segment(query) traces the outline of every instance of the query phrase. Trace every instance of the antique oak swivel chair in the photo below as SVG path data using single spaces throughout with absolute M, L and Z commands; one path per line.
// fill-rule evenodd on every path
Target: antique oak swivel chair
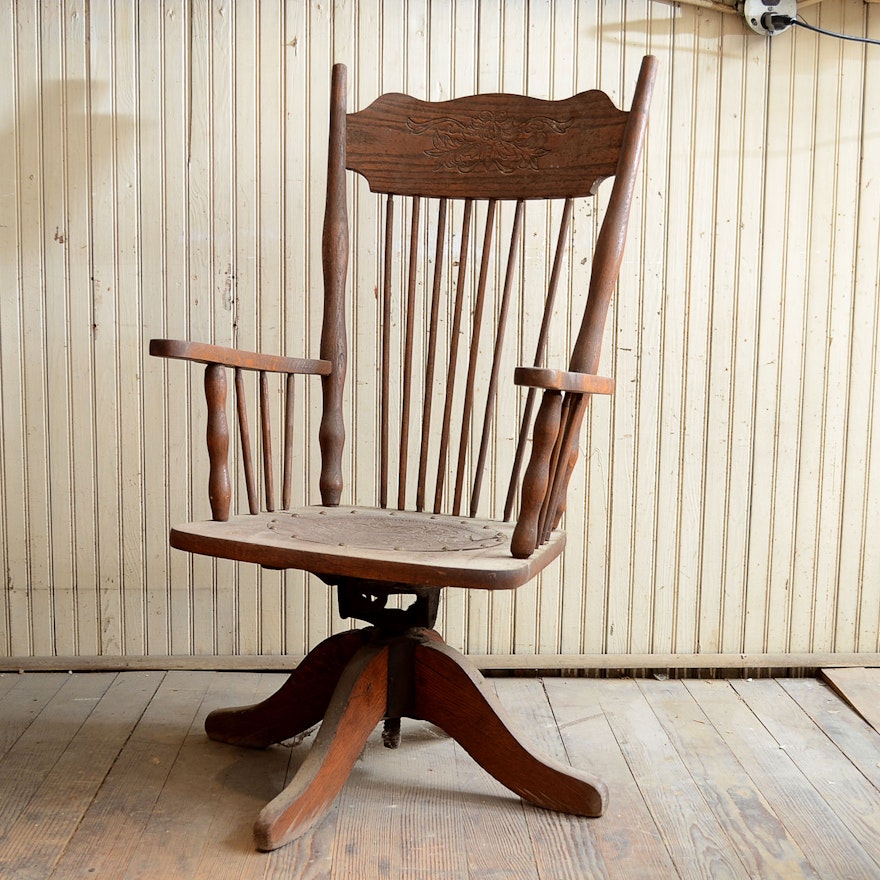
M 213 740 L 264 748 L 323 723 L 308 756 L 289 785 L 262 810 L 255 827 L 256 846 L 267 851 L 294 839 L 318 822 L 338 795 L 373 728 L 384 719 L 386 746 L 397 747 L 401 716 L 431 721 L 457 740 L 491 775 L 532 804 L 577 815 L 600 816 L 608 796 L 602 782 L 528 750 L 514 735 L 503 711 L 475 669 L 433 630 L 442 589 L 507 590 L 523 586 L 563 552 L 566 534 L 559 528 L 589 396 L 613 392 L 613 380 L 596 376 L 606 313 L 618 274 L 656 64 L 649 56 L 643 62 L 630 112 L 618 110 L 604 92 L 588 91 L 558 102 L 494 93 L 430 104 L 401 94 L 385 94 L 360 113 L 346 113 L 346 68 L 333 68 L 326 209 L 323 233 L 324 300 L 320 360 L 300 360 L 175 340 L 152 340 L 151 354 L 205 364 L 211 521 L 186 523 L 171 529 L 172 546 L 193 553 L 311 572 L 337 591 L 340 613 L 371 625 L 330 636 L 302 660 L 279 691 L 259 704 L 211 712 L 205 728 Z M 377 426 L 379 463 L 373 506 L 343 506 L 344 386 L 347 360 L 346 283 L 349 242 L 346 168 L 361 174 L 384 204 L 383 290 L 367 290 L 381 316 Z M 562 207 L 552 271 L 544 289 L 523 292 L 544 309 L 532 363 L 515 369 L 514 384 L 526 387 L 520 406 L 497 406 L 502 351 L 515 283 L 526 201 L 558 199 Z M 596 244 L 584 310 L 566 369 L 544 365 L 557 288 L 576 197 L 590 196 L 607 177 L 615 178 Z M 320 505 L 291 509 L 293 386 L 297 374 L 319 375 L 322 383 Z M 506 430 L 519 441 L 511 465 L 503 517 L 479 518 L 490 439 L 503 417 L 519 425 Z M 238 428 L 249 512 L 230 516 L 229 432 L 226 413 L 226 369 L 234 374 Z M 281 504 L 276 504 L 269 415 L 271 374 L 286 382 Z M 255 463 L 243 386 L 248 370 L 257 382 L 262 456 Z M 511 240 L 498 245 L 499 285 L 489 285 L 501 201 L 513 215 Z M 395 209 L 408 200 L 409 226 L 399 238 L 410 243 L 399 274 L 395 268 Z M 496 290 L 498 319 L 490 331 L 487 301 Z M 419 246 L 426 232 L 428 265 L 419 276 Z M 468 287 L 465 265 L 472 251 L 477 282 Z M 265 486 L 262 504 L 256 482 L 261 463 Z M 390 343 L 399 335 L 402 353 L 394 361 Z M 425 340 L 417 357 L 414 337 L 421 331 Z M 396 486 L 389 487 L 391 465 L 397 466 Z

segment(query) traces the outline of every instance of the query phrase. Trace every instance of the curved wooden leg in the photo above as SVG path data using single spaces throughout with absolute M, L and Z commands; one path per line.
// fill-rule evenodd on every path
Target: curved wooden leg
M 547 757 L 538 757 L 527 749 L 513 733 L 503 708 L 480 675 L 463 656 L 446 645 L 427 639 L 417 646 L 415 654 L 415 717 L 434 723 L 459 742 L 478 763 L 497 780 L 529 802 L 552 810 L 584 816 L 600 816 L 607 805 L 607 788 L 603 782 Z
M 262 810 L 254 828 L 256 848 L 265 851 L 276 849 L 306 832 L 325 814 L 341 790 L 372 731 L 385 714 L 387 702 L 388 646 L 370 645 L 363 648 L 354 658 L 344 672 L 334 693 L 319 733 L 306 759 L 289 785 Z
M 298 735 L 321 721 L 344 669 L 365 642 L 369 630 L 353 630 L 332 636 L 315 647 L 292 672 L 282 687 L 271 696 L 259 703 L 247 706 L 218 709 L 208 715 L 205 724 L 206 734 L 213 740 L 240 746 L 263 748 Z

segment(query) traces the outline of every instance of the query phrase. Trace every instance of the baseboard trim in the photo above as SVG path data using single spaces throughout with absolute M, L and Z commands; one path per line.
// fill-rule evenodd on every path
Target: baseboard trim
M 855 653 L 677 654 L 584 654 L 544 655 L 524 654 L 470 655 L 470 659 L 480 669 L 486 671 L 523 671 L 560 672 L 654 670 L 815 669 L 838 667 L 880 667 L 880 653 Z M 295 667 L 302 658 L 298 655 L 209 655 L 187 656 L 152 655 L 147 656 L 9 657 L 0 659 L 0 671 L 11 672 L 166 670 L 260 671 L 285 671 Z

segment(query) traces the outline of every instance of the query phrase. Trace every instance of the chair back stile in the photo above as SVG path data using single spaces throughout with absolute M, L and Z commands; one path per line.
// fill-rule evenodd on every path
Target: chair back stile
M 339 505 L 343 487 L 342 458 L 345 435 L 343 412 L 343 397 L 347 366 L 347 341 L 345 317 L 345 293 L 349 248 L 349 238 L 346 200 L 345 145 L 346 125 L 346 79 L 344 66 L 335 65 L 332 73 L 326 206 L 322 239 L 322 262 L 324 282 L 323 320 L 320 347 L 320 358 L 332 364 L 332 373 L 322 378 L 323 406 L 318 436 L 322 462 L 319 482 L 322 504 L 333 507 Z
M 606 317 L 622 261 L 630 210 L 647 124 L 657 60 L 646 56 L 642 65 L 628 122 L 620 148 L 614 183 L 595 249 L 589 291 L 583 317 L 570 360 L 569 371 L 594 375 L 598 369 Z M 566 492 L 576 461 L 581 428 L 590 394 L 568 394 L 562 402 L 557 395 L 547 394 L 544 399 L 544 409 L 536 418 L 535 433 L 545 439 L 543 445 L 536 442 L 530 469 L 524 480 L 523 503 L 512 544 L 512 553 L 527 558 L 537 545 L 545 543 L 564 513 Z M 548 452 L 547 440 L 554 437 L 548 466 L 544 459 Z
M 323 505 L 338 506 L 342 490 L 342 389 L 346 372 L 345 314 L 347 247 L 346 168 L 364 177 L 373 191 L 380 194 L 384 242 L 381 243 L 377 506 L 475 517 L 479 512 L 497 420 L 513 415 L 506 434 L 516 438 L 504 502 L 504 521 L 514 518 L 520 482 L 523 484 L 513 555 L 526 556 L 545 541 L 562 514 L 589 394 L 546 389 L 536 417 L 537 389 L 526 392 L 518 423 L 514 413 L 498 412 L 498 385 L 503 381 L 504 349 L 521 273 L 524 218 L 527 200 L 563 200 L 532 365 L 543 367 L 553 332 L 552 317 L 572 226 L 573 199 L 593 195 L 602 179 L 615 178 L 593 257 L 593 266 L 582 319 L 567 369 L 574 372 L 596 373 L 610 297 L 619 271 L 653 77 L 654 59 L 645 59 L 630 112 L 618 110 L 603 92 L 585 92 L 560 102 L 515 96 L 480 95 L 432 104 L 399 94 L 385 94 L 359 113 L 346 113 L 346 73 L 342 65 L 335 65 L 333 80 L 324 243 L 324 328 L 320 356 L 334 365 L 324 378 L 324 410 L 319 434 L 322 452 L 321 496 Z M 501 222 L 501 203 L 511 203 L 513 219 Z M 399 323 L 400 352 L 394 349 L 392 325 Z M 395 245 L 400 239 L 402 254 L 399 272 Z M 532 434 L 530 463 L 522 477 Z M 400 276 L 400 297 L 395 296 L 394 281 Z M 423 351 L 414 342 L 420 327 Z

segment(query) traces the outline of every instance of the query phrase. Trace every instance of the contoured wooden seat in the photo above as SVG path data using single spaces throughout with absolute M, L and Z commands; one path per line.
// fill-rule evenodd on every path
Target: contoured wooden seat
M 621 111 L 600 91 L 588 91 L 558 102 L 495 93 L 430 104 L 402 94 L 385 94 L 361 112 L 347 114 L 345 67 L 333 68 L 326 211 L 323 231 L 324 303 L 320 359 L 277 357 L 193 342 L 152 340 L 151 354 L 205 364 L 211 520 L 174 526 L 171 545 L 192 553 L 312 572 L 337 591 L 340 613 L 372 624 L 328 638 L 306 657 L 279 692 L 258 705 L 214 711 L 205 723 L 209 737 L 229 743 L 265 748 L 324 722 L 310 753 L 291 784 L 264 808 L 255 826 L 256 845 L 268 851 L 309 829 L 331 806 L 372 729 L 384 718 L 386 746 L 397 747 L 401 716 L 432 721 L 458 740 L 479 763 L 510 789 L 539 806 L 587 816 L 601 815 L 608 794 L 600 780 L 532 753 L 517 740 L 503 711 L 466 658 L 449 648 L 434 629 L 441 590 L 452 587 L 493 590 L 522 587 L 563 552 L 566 533 L 559 529 L 587 402 L 592 394 L 611 394 L 614 382 L 596 375 L 608 304 L 617 279 L 656 65 L 650 56 L 643 63 L 630 112 Z M 378 296 L 381 322 L 376 420 L 379 462 L 375 497 L 367 506 L 343 504 L 344 392 L 348 353 L 346 168 L 362 175 L 383 202 L 382 290 L 355 290 L 353 296 Z M 567 365 L 545 365 L 564 251 L 576 198 L 590 195 L 609 176 L 615 180 L 595 248 L 587 300 Z M 546 289 L 518 291 L 544 311 L 539 334 L 529 362 L 510 376 L 501 375 L 518 270 L 527 201 L 562 200 L 553 266 Z M 294 449 L 291 423 L 295 376 L 322 377 L 320 505 L 291 508 Z M 248 512 L 232 515 L 226 371 L 232 370 Z M 276 498 L 270 424 L 271 377 L 281 378 L 285 402 L 281 498 Z M 492 436 L 517 437 L 506 482 L 486 475 Z M 252 449 L 244 378 L 256 376 L 262 457 Z M 520 406 L 512 406 L 504 384 L 525 387 Z M 467 284 L 470 255 L 478 268 L 473 289 Z M 510 235 L 495 243 L 506 210 Z M 394 596 L 413 597 L 410 605 L 388 607 Z M 261 463 L 264 480 L 263 499 L 256 483 Z M 397 241 L 406 243 L 398 270 Z

